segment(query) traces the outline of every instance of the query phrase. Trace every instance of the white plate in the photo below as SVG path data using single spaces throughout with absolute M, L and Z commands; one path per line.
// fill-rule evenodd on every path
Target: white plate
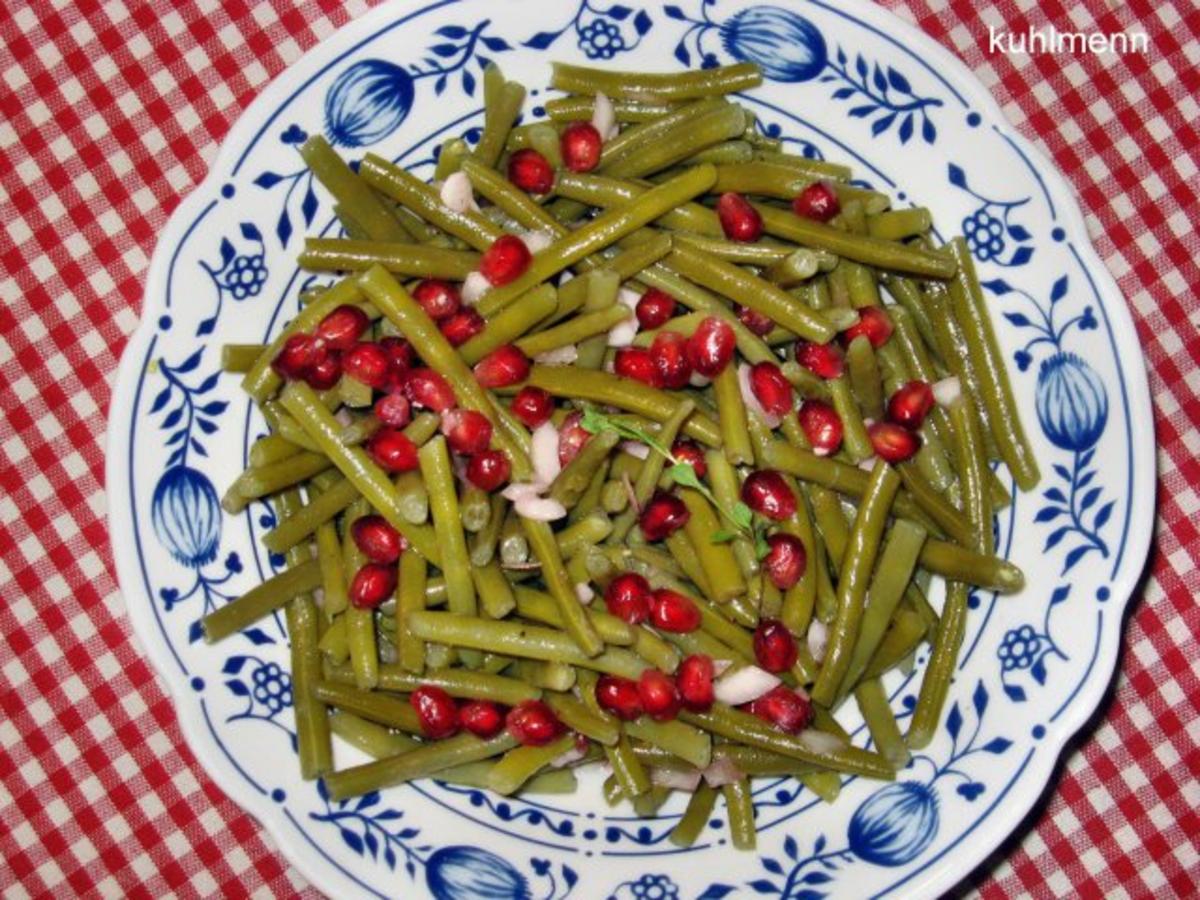
M 1141 355 L 1124 301 L 1091 247 L 1076 203 L 1062 177 L 1008 126 L 992 99 L 961 64 L 927 37 L 868 2 L 799 2 L 770 8 L 733 0 L 631 3 L 467 0 L 427 4 L 395 2 L 376 9 L 312 50 L 267 88 L 232 130 L 207 180 L 179 207 L 160 240 L 148 276 L 143 323 L 124 354 L 111 411 L 108 468 L 110 522 L 119 576 L 137 634 L 170 689 L 191 748 L 220 786 L 268 827 L 290 861 L 330 896 L 714 898 L 750 894 L 809 900 L 827 896 L 932 896 L 964 877 L 1014 828 L 1042 792 L 1066 740 L 1087 720 L 1113 674 L 1125 605 L 1142 566 L 1152 526 L 1154 458 L 1151 415 Z M 1026 570 L 1029 585 L 1019 597 L 977 595 L 945 725 L 932 746 L 890 786 L 851 780 L 835 806 L 823 805 L 789 779 L 757 785 L 758 852 L 727 849 L 722 806 L 695 850 L 679 852 L 665 839 L 681 809 L 674 805 L 647 822 L 605 807 L 592 780 L 577 796 L 525 802 L 425 781 L 359 801 L 331 803 L 296 774 L 283 629 L 276 620 L 212 648 L 195 639 L 200 614 L 258 583 L 273 564 L 256 546 L 266 508 L 223 518 L 216 498 L 244 464 L 246 447 L 261 430 L 234 378 L 218 376 L 220 344 L 262 340 L 292 314 L 306 279 L 292 263 L 304 236 L 331 229 L 329 200 L 306 175 L 295 144 L 322 129 L 352 159 L 369 149 L 426 173 L 440 140 L 479 124 L 481 67 L 489 57 L 531 88 L 530 111 L 544 100 L 550 59 L 589 60 L 633 70 L 749 59 L 761 63 L 769 81 L 746 100 L 769 133 L 783 135 L 791 149 L 851 163 L 864 182 L 933 210 L 939 227 L 969 234 L 1044 478 L 1036 493 L 1019 496 L 998 522 L 1001 549 Z M 916 679 L 888 681 L 899 715 L 909 714 Z

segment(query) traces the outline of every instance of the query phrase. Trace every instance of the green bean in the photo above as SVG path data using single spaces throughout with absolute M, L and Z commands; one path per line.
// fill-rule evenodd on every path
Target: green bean
M 420 746 L 419 742 L 407 735 L 395 733 L 387 728 L 359 717 L 343 710 L 335 710 L 329 718 L 331 732 L 353 746 L 375 759 L 382 759 L 408 752 Z
M 511 129 L 518 117 L 525 98 L 525 88 L 518 83 L 504 81 L 494 63 L 485 70 L 485 118 L 483 131 L 474 151 L 474 158 L 484 165 L 493 167 L 500 157 Z M 494 71 L 497 76 L 491 76 L 491 82 L 489 86 L 489 71 Z
M 603 431 L 587 441 L 572 460 L 561 470 L 549 487 L 547 495 L 569 509 L 574 505 L 590 483 L 595 472 L 605 461 L 620 440 L 620 435 L 614 431 Z
M 697 550 L 701 566 L 705 573 L 709 589 L 708 595 L 719 602 L 730 600 L 746 591 L 746 585 L 730 545 L 713 541 L 711 537 L 721 531 L 722 524 L 713 508 L 701 493 L 691 488 L 681 488 L 677 494 L 689 511 L 688 519 L 684 526 L 684 532 Z
M 415 525 L 421 525 L 429 520 L 429 497 L 419 469 L 401 473 L 394 478 L 394 485 L 398 504 L 397 511 L 404 520 Z
M 611 459 L 607 458 L 596 469 L 591 479 L 576 503 L 568 510 L 567 524 L 573 524 L 593 513 L 605 513 L 601 503 L 604 487 L 608 483 L 607 477 L 611 467 Z
M 550 100 L 545 103 L 546 116 L 557 122 L 591 121 L 595 106 L 595 98 L 586 96 L 568 96 Z M 674 108 L 672 104 L 665 102 L 655 104 L 626 101 L 618 99 L 612 103 L 617 122 L 637 122 L 654 120 L 668 113 Z
M 766 751 L 759 748 L 729 743 L 720 743 L 714 749 L 714 761 L 728 759 L 746 776 L 777 776 L 817 774 L 817 770 L 812 766 L 800 762 L 794 758 Z
M 616 161 L 638 155 L 653 146 L 671 138 L 680 128 L 693 127 L 706 114 L 729 108 L 730 104 L 722 98 L 705 98 L 675 106 L 659 118 L 623 129 L 604 143 L 598 171 L 604 171 Z
M 687 232 L 680 232 L 672 235 L 673 240 L 693 246 L 703 253 L 734 263 L 762 266 L 768 266 L 786 259 L 796 250 L 792 247 L 761 242 L 746 243 Z M 669 225 L 665 217 L 659 222 L 664 225 Z
M 883 461 L 878 461 L 872 471 L 867 489 L 864 494 L 839 568 L 838 599 L 838 615 L 830 631 L 825 657 L 820 672 L 811 692 L 814 702 L 828 706 L 835 697 L 849 666 L 860 627 L 867 587 L 893 500 L 899 488 L 900 479 L 895 470 Z
M 930 656 L 907 735 L 908 747 L 920 749 L 928 745 L 939 723 L 951 682 L 957 658 L 965 633 L 968 593 L 967 586 L 961 582 L 952 581 L 947 584 L 946 599 Z
M 670 124 L 665 119 L 637 126 L 624 133 L 632 136 L 635 130 L 658 130 L 661 136 L 633 143 L 622 153 L 608 148 L 617 144 L 616 139 L 607 145 L 600 167 L 605 174 L 618 177 L 635 178 L 661 171 L 686 160 L 697 166 L 708 165 L 706 161 L 688 159 L 703 151 L 718 145 L 742 132 L 745 127 L 745 114 L 740 106 L 720 102 L 708 109 L 703 102 L 695 105 L 698 109 L 697 114 L 683 121 Z
M 762 273 L 765 279 L 780 288 L 793 288 L 811 279 L 819 273 L 818 259 L 814 251 L 802 248 L 794 251 L 769 267 Z
M 262 543 L 270 552 L 283 553 L 311 535 L 322 525 L 330 521 L 358 497 L 358 490 L 353 483 L 340 477 L 335 485 L 298 510 L 295 514 L 277 523 L 275 527 L 263 535 Z
M 1005 560 L 991 555 L 981 554 L 952 543 L 929 539 L 922 551 L 919 563 L 931 572 L 949 579 L 959 580 L 983 589 L 1006 594 L 1020 591 L 1024 586 L 1024 576 L 1020 568 Z
M 882 381 L 874 350 L 870 341 L 865 335 L 859 335 L 852 339 L 847 347 L 846 356 L 847 371 L 852 389 L 864 417 L 879 421 L 884 417 L 884 401 Z
M 660 722 L 644 716 L 624 724 L 625 733 L 631 737 L 660 748 L 702 769 L 706 767 L 712 759 L 712 740 L 703 730 L 678 720 Z
M 865 678 L 878 677 L 907 660 L 926 637 L 927 629 L 920 615 L 902 608 L 896 613 L 892 626 L 885 635 L 864 674 Z
M 344 710 L 374 722 L 412 734 L 420 735 L 421 731 L 419 719 L 413 706 L 405 699 L 376 691 L 360 690 L 348 685 L 332 681 L 320 681 L 311 688 L 315 697 L 331 706 Z
M 762 76 L 757 64 L 743 63 L 710 69 L 671 74 L 619 72 L 562 63 L 553 63 L 551 87 L 568 93 L 591 94 L 602 92 L 611 98 L 644 102 L 672 102 L 748 90 L 761 84 Z
M 522 529 L 520 517 L 516 513 L 514 509 L 509 509 L 499 536 L 499 552 L 502 566 L 513 567 L 523 565 L 529 560 L 529 544 Z
M 413 237 L 388 210 L 383 203 L 320 134 L 312 136 L 299 147 L 300 155 L 318 180 L 335 198 L 338 204 L 371 239 L 377 241 L 406 241 Z
M 690 797 L 684 813 L 668 837 L 671 843 L 679 847 L 686 848 L 694 845 L 707 826 L 713 809 L 715 805 L 716 791 L 702 780 Z
M 305 247 L 298 257 L 299 267 L 312 271 L 362 271 L 377 264 L 394 273 L 409 276 L 461 280 L 479 266 L 479 253 L 445 249 L 433 246 L 331 238 L 311 238 L 306 239 Z
M 265 345 L 259 344 L 224 344 L 221 350 L 221 368 L 224 373 L 246 373 L 263 354 L 266 349 Z
M 535 122 L 527 126 L 529 146 L 543 155 L 550 163 L 553 168 L 558 169 L 564 168 L 561 150 L 561 138 L 558 130 L 552 123 L 544 122 Z
M 560 662 L 524 660 L 518 660 L 512 664 L 510 674 L 521 681 L 549 691 L 567 691 L 572 689 L 576 682 L 577 672 L 573 666 Z
M 670 643 L 648 628 L 642 627 L 634 627 L 634 640 L 631 648 L 634 653 L 650 665 L 668 674 L 674 674 L 681 660 L 680 654 Z
M 627 307 L 617 305 L 591 313 L 577 316 L 551 328 L 521 338 L 515 342 L 517 347 L 528 356 L 532 356 L 577 343 L 585 339 L 596 335 L 605 334 L 613 327 L 631 317 L 633 312 Z
M 852 170 L 847 166 L 822 160 L 813 159 L 792 154 L 766 150 L 758 150 L 755 155 L 757 159 L 767 162 L 790 167 L 799 171 L 813 180 L 829 179 L 839 182 L 848 181 L 852 174 Z
M 462 164 L 462 169 L 468 176 L 474 188 L 489 201 L 494 204 L 524 228 L 535 231 L 544 230 L 556 235 L 565 232 L 565 228 L 528 195 L 514 186 L 510 181 L 494 170 L 471 158 L 466 158 Z
M 461 138 L 449 138 L 442 143 L 438 153 L 434 176 L 435 181 L 442 182 L 451 175 L 461 170 L 463 166 L 470 158 L 470 148 L 466 141 Z
M 321 586 L 321 571 L 319 563 L 314 559 L 303 564 L 286 569 L 254 587 L 237 599 L 204 616 L 201 622 L 206 642 L 213 643 L 250 626 L 262 618 L 281 608 L 297 596 L 311 591 Z
M 345 629 L 345 616 L 335 616 L 322 635 L 318 643 L 318 647 L 325 655 L 330 665 L 342 665 L 347 661 L 349 652 Z
M 629 203 L 645 194 L 650 189 L 641 183 L 592 173 L 586 174 L 566 172 L 558 176 L 555 190 L 560 197 L 607 209 Z M 666 210 L 655 220 L 655 224 L 678 231 L 685 231 L 713 238 L 723 238 L 723 232 L 715 213 L 697 203 L 683 203 L 674 208 Z
M 759 159 L 755 161 L 718 166 L 717 179 L 712 193 L 734 192 L 790 200 L 812 183 L 813 179 L 793 166 L 777 162 L 771 162 Z
M 736 472 L 724 453 L 719 450 L 708 450 L 705 454 L 710 485 L 719 507 L 723 509 L 732 509 L 739 500 L 739 485 Z M 729 543 L 741 573 L 748 583 L 759 573 L 759 565 L 755 548 L 751 540 L 741 534 L 736 534 Z M 745 461 L 750 461 L 750 457 L 746 457 Z
M 611 716 L 600 715 L 588 709 L 584 703 L 569 694 L 557 693 L 548 693 L 543 697 L 546 703 L 566 727 L 605 746 L 615 746 L 623 732 L 619 722 Z
M 516 739 L 503 732 L 487 741 L 465 733 L 440 741 L 432 742 L 402 755 L 372 762 L 327 775 L 325 782 L 331 798 L 336 801 L 397 785 L 419 778 L 433 776 L 442 771 L 467 763 L 495 757 L 512 749 L 516 744 Z
M 497 793 L 504 795 L 513 794 L 528 780 L 558 757 L 570 750 L 574 745 L 574 735 L 566 734 L 543 746 L 520 746 L 509 751 L 492 768 L 487 777 L 488 787 Z
M 330 461 L 319 453 L 301 452 L 261 467 L 253 467 L 244 471 L 235 481 L 230 492 L 223 501 L 226 511 L 233 513 L 241 511 L 247 501 L 269 495 L 304 482 L 330 467 Z
M 399 564 L 399 579 L 396 599 L 397 607 L 395 640 L 399 666 L 406 671 L 420 675 L 425 667 L 425 643 L 411 633 L 407 622 L 411 614 L 425 608 L 425 594 L 428 573 L 426 562 L 419 554 L 406 553 L 401 556 Z M 381 667 L 380 680 L 384 677 Z
M 536 774 L 525 782 L 517 792 L 520 796 L 537 795 L 566 795 L 574 793 L 579 785 L 572 769 L 548 769 Z M 482 761 L 462 765 L 438 772 L 435 777 L 437 781 L 450 784 L 479 788 L 488 788 L 488 777 L 497 763 Z
M 676 563 L 701 594 L 708 594 L 710 590 L 705 572 L 700 562 L 698 552 L 685 533 L 681 530 L 666 537 L 663 542 Z
M 547 523 L 530 519 L 522 519 L 522 525 L 533 554 L 541 564 L 541 573 L 548 592 L 558 606 L 563 628 L 581 651 L 588 656 L 595 657 L 604 650 L 604 644 L 579 600 L 564 567 L 560 551 L 552 531 Z
M 612 523 L 604 513 L 595 512 L 566 527 L 556 535 L 560 553 L 564 556 L 572 556 L 585 546 L 596 544 L 605 539 L 612 531 Z
M 754 805 L 749 780 L 744 777 L 737 781 L 724 785 L 721 790 L 726 802 L 732 846 L 740 850 L 754 850 L 756 846 L 756 835 Z
M 438 687 L 457 698 L 487 700 L 510 706 L 541 698 L 541 691 L 519 680 L 485 672 L 459 669 L 431 669 L 421 674 L 409 673 L 394 665 L 380 666 L 379 689 L 397 692 L 411 692 L 424 685 Z M 344 671 L 334 671 L 332 678 L 344 682 L 348 673 Z
M 298 453 L 302 448 L 278 434 L 272 434 L 260 438 L 252 444 L 248 453 L 248 461 L 251 466 L 261 466 L 277 462 Z
M 874 237 L 894 241 L 901 241 L 928 232 L 932 226 L 932 215 L 927 208 L 915 207 L 906 209 L 883 212 L 867 217 L 868 233 Z
M 969 527 L 966 544 L 978 552 L 990 555 L 994 552 L 994 543 L 991 498 L 984 473 L 987 469 L 981 438 L 976 430 L 975 423 L 967 411 L 965 398 L 960 397 L 948 408 L 956 440 L 956 455 L 959 460 L 963 510 Z
M 713 378 L 713 391 L 716 401 L 721 438 L 720 447 L 726 460 L 733 465 L 742 465 L 750 462 L 754 456 L 749 439 L 745 405 L 742 396 L 735 367 L 729 364 Z
M 878 750 L 898 769 L 905 767 L 910 759 L 910 754 L 898 727 L 879 678 L 871 678 L 860 683 L 855 691 L 855 698 Z
M 896 301 L 896 306 L 889 308 L 889 313 L 898 332 L 901 328 L 899 311 L 909 318 L 910 323 L 921 336 L 923 342 L 918 345 L 923 359 L 927 348 L 936 353 L 939 346 L 924 298 L 916 282 L 908 278 L 893 274 L 885 274 L 884 285 L 889 293 Z M 936 380 L 930 367 L 930 376 L 923 375 L 917 370 L 915 374 L 931 382 Z M 907 338 L 904 343 L 910 342 L 911 338 Z
M 681 161 L 681 165 L 694 165 L 708 163 L 716 165 L 731 164 L 746 162 L 752 159 L 754 154 L 754 147 L 748 142 L 744 140 L 732 140 L 716 144 L 687 157 Z M 750 114 L 743 108 L 743 117 L 745 122 L 750 119 Z
M 469 573 L 473 580 L 480 606 L 489 618 L 498 619 L 504 618 L 517 605 L 511 586 L 497 562 L 493 561 L 484 566 L 471 567 Z
M 905 488 L 924 515 L 923 520 L 932 523 L 931 531 L 940 536 L 948 536 L 957 541 L 963 541 L 969 536 L 969 525 L 964 515 L 929 483 L 916 465 L 915 460 L 907 460 L 898 466 Z
M 444 437 L 437 436 L 424 445 L 418 453 L 421 472 L 430 496 L 430 506 L 435 534 L 442 556 L 440 567 L 446 582 L 449 608 L 452 613 L 468 616 L 474 615 L 477 609 L 477 598 L 461 522 L 458 499 L 455 490 L 455 479 L 448 449 Z
M 543 592 L 523 586 L 517 586 L 514 590 L 516 609 L 519 616 L 528 620 L 562 628 L 562 618 L 557 605 L 551 597 Z M 617 646 L 631 646 L 635 643 L 634 627 L 614 616 L 602 611 L 588 609 L 587 614 L 597 632 L 605 643 Z
M 529 332 L 541 321 L 554 312 L 558 304 L 556 292 L 552 286 L 545 284 L 533 289 L 518 302 L 508 306 L 489 318 L 483 330 L 458 347 L 459 354 L 467 364 L 473 365 L 488 354 L 502 346 L 513 343 Z
M 491 498 L 488 493 L 472 485 L 463 485 L 462 494 L 459 499 L 460 513 L 462 526 L 465 531 L 473 534 L 486 526 L 491 514 Z
M 343 613 L 348 651 L 358 687 L 366 691 L 377 686 L 379 659 L 374 610 L 350 604 Z M 352 505 L 345 515 L 345 532 L 343 536 L 343 568 L 346 573 L 356 573 L 367 560 L 353 539 L 353 527 L 356 520 L 368 514 L 369 508 L 365 501 L 359 500 Z
M 468 538 L 468 544 L 470 560 L 473 566 L 486 566 L 496 558 L 496 549 L 505 519 L 506 503 L 501 493 L 495 493 L 490 497 L 491 510 L 486 525 Z
M 830 399 L 843 424 L 844 430 L 843 447 L 848 458 L 855 463 L 872 458 L 875 454 L 873 446 L 863 421 L 863 416 L 850 385 L 848 376 L 844 374 L 826 381 Z

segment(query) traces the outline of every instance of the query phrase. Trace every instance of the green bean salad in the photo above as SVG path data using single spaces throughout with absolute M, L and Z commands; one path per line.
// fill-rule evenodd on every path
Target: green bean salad
M 300 312 L 269 345 L 227 345 L 223 357 L 270 426 L 222 501 L 231 514 L 265 498 L 277 512 L 264 546 L 288 561 L 284 570 L 203 620 L 208 641 L 217 641 L 283 609 L 289 634 L 300 767 L 336 800 L 427 777 L 508 794 L 572 792 L 579 766 L 605 767 L 604 799 L 650 817 L 676 791 L 689 799 L 670 840 L 681 847 L 695 842 L 722 793 L 735 847 L 756 843 L 750 779 L 791 774 L 828 802 L 848 775 L 887 780 L 936 734 L 965 628 L 968 587 L 1018 592 L 1023 573 L 994 554 L 992 516 L 1011 499 L 990 465 L 1000 460 L 1024 491 L 1039 478 L 965 241 L 936 245 L 928 209 L 893 209 L 888 196 L 853 184 L 847 166 L 788 154 L 731 95 L 755 88 L 762 76 L 751 63 L 675 75 L 616 72 L 556 64 L 545 119 L 521 122 L 526 90 L 492 66 L 486 71 L 484 127 L 477 143 L 445 141 L 432 184 L 369 152 L 354 170 L 318 135 L 301 146 L 304 159 L 333 200 L 344 237 L 308 239 L 299 265 L 336 279 L 302 296 Z M 930 657 L 906 732 L 893 717 L 881 680 L 926 642 Z M 871 750 L 854 746 L 833 714 L 852 699 L 868 725 Z M 332 735 L 362 750 L 372 762 L 335 770 Z M 927 600 L 933 575 L 946 580 L 940 611 Z

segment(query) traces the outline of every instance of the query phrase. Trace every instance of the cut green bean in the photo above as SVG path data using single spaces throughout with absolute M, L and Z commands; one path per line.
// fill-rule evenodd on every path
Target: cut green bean
M 644 716 L 625 724 L 625 733 L 631 737 L 653 745 L 702 769 L 711 762 L 712 750 L 712 740 L 705 731 L 679 720 L 659 722 Z
M 373 193 L 359 175 L 354 172 L 320 133 L 312 136 L 298 148 L 301 156 L 318 180 L 336 199 L 339 206 L 347 212 L 357 226 L 374 241 L 406 241 L 413 237 L 388 210 L 380 198 Z
M 537 773 L 574 746 L 574 737 L 568 733 L 543 746 L 523 746 L 514 748 L 505 754 L 493 767 L 487 778 L 488 787 L 497 793 L 504 795 L 512 794 Z
M 213 643 L 252 625 L 267 615 L 282 608 L 296 596 L 309 592 L 321 586 L 321 570 L 318 561 L 312 561 L 287 569 L 251 589 L 240 597 L 208 614 L 201 621 L 206 641 Z
M 949 582 L 939 625 L 907 735 L 908 746 L 914 750 L 927 747 L 940 721 L 959 652 L 965 633 L 968 592 L 966 585 L 960 582 Z
M 409 276 L 462 280 L 479 265 L 479 253 L 445 249 L 433 246 L 331 238 L 308 238 L 298 260 L 300 267 L 312 271 L 363 271 L 377 264 L 394 273 Z
M 502 309 L 488 320 L 483 330 L 458 347 L 459 354 L 466 363 L 472 365 L 499 347 L 516 342 L 529 332 L 541 321 L 554 312 L 558 305 L 556 291 L 551 285 L 541 285 L 528 292 L 520 301 Z
M 707 826 L 716 801 L 716 791 L 703 780 L 691 795 L 684 813 L 679 822 L 669 835 L 669 839 L 675 846 L 687 848 L 694 845 Z
M 730 840 L 733 847 L 740 850 L 753 850 L 756 846 L 755 812 L 749 780 L 743 778 L 722 787 L 722 793 L 726 802 L 730 833 Z
M 335 772 L 327 776 L 325 782 L 331 798 L 336 801 L 397 785 L 419 778 L 434 776 L 441 771 L 463 764 L 496 757 L 514 748 L 517 740 L 503 732 L 494 738 L 484 740 L 466 733 L 425 745 L 402 755 Z
M 612 98 L 642 102 L 670 102 L 744 91 L 759 85 L 763 76 L 756 65 L 747 63 L 681 73 L 662 74 L 612 71 L 562 63 L 553 63 L 551 86 L 566 93 L 585 94 L 603 93 Z

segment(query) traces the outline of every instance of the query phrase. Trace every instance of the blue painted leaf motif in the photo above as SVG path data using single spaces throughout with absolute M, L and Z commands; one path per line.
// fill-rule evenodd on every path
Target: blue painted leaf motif
M 236 675 L 241 671 L 248 659 L 248 657 L 241 655 L 236 655 L 228 658 L 223 665 L 221 670 L 223 674 Z
M 1068 288 L 1068 275 L 1062 275 L 1053 285 L 1050 297 L 1051 304 L 1060 300 L 1066 295 Z
M 681 8 L 675 5 L 666 5 L 663 10 L 664 14 L 669 18 L 681 21 L 686 19 L 686 15 Z
M 969 782 L 960 785 L 956 788 L 956 792 L 971 802 L 978 798 L 985 790 L 985 786 L 981 783 L 977 782 Z
M 1090 550 L 1094 548 L 1091 544 L 1085 544 L 1071 550 L 1067 555 L 1064 561 L 1063 574 L 1069 571 Z
M 982 719 L 988 704 L 989 695 L 981 680 L 977 685 L 973 693 L 972 698 L 973 706 L 978 719 Z
M 832 876 L 820 871 L 813 871 L 804 876 L 801 881 L 806 884 L 825 884 L 833 881 Z
M 1001 296 L 1009 293 L 1014 289 L 1004 279 L 998 278 L 981 282 L 981 286 L 995 294 Z
M 241 234 L 246 240 L 253 241 L 261 241 L 262 236 L 259 230 L 254 224 L 247 222 L 242 222 L 239 227 Z
M 1022 246 L 1015 251 L 1008 263 L 1009 266 L 1020 266 L 1026 264 L 1032 258 L 1034 251 L 1032 247 L 1026 246 Z
M 1085 511 L 1095 504 L 1099 497 L 1101 492 L 1101 488 L 1096 487 L 1089 490 L 1083 497 L 1080 504 L 1081 511 Z
M 492 36 L 484 36 L 480 39 L 486 47 L 493 52 L 501 52 L 512 49 L 506 41 L 501 38 Z
M 544 49 L 549 47 L 559 36 L 562 32 L 539 32 L 524 42 L 524 46 L 530 47 L 534 49 Z
M 783 875 L 783 868 L 781 864 L 772 858 L 765 857 L 761 859 L 761 863 L 764 869 L 773 874 Z
M 281 244 L 286 245 L 293 231 L 293 229 L 290 218 L 285 208 L 281 213 L 276 225 L 276 235 Z
M 222 267 L 235 257 L 236 252 L 231 242 L 226 238 L 222 238 L 220 245 L 220 252 Z
M 866 79 L 868 72 L 868 66 L 861 53 L 857 55 L 855 66 L 857 72 L 861 78 Z
M 1090 449 L 1080 455 L 1078 466 L 1082 469 L 1086 468 L 1092 460 L 1095 454 L 1095 449 Z
M 749 886 L 758 893 L 766 895 L 776 895 L 780 893 L 780 889 L 771 881 L 764 879 L 759 879 L 749 882 Z
M 204 349 L 203 347 L 198 349 L 181 364 L 173 369 L 176 374 L 186 374 L 196 369 L 200 362 Z
M 182 442 L 187 433 L 186 430 L 182 430 L 173 434 L 166 442 L 165 446 L 170 446 Z M 164 431 L 167 426 L 164 425 Z
M 1070 592 L 1071 587 L 1068 583 L 1067 585 L 1062 585 L 1055 589 L 1050 598 L 1050 605 L 1054 605 L 1062 602 L 1067 599 Z
M 712 884 L 701 893 L 696 900 L 721 900 L 735 890 L 733 886 L 721 884 Z
M 1023 688 L 1018 685 L 1004 684 L 1003 688 L 1006 695 L 1015 702 L 1025 702 L 1027 695 Z
M 427 49 L 438 56 L 444 58 L 450 58 L 454 56 L 459 52 L 459 48 L 453 44 L 438 44 Z
M 276 643 L 275 641 L 263 631 L 258 628 L 249 628 L 242 632 L 243 636 L 250 640 L 252 644 L 258 646 Z
M 924 117 L 922 127 L 922 136 L 926 143 L 933 144 L 936 140 L 937 131 L 931 119 Z
M 784 851 L 788 858 L 795 862 L 798 858 L 798 845 L 794 838 L 789 834 L 785 839 L 783 846 Z
M 1070 526 L 1063 526 L 1053 532 L 1047 539 L 1042 552 L 1049 551 L 1059 544 L 1070 530 Z
M 1012 744 L 1011 740 L 1001 737 L 997 737 L 992 739 L 980 748 L 985 752 L 990 754 L 997 755 L 1004 753 Z
M 893 67 L 889 66 L 887 70 L 888 83 L 896 90 L 906 94 L 912 95 L 911 86 L 905 77 Z
M 628 17 L 633 12 L 630 8 L 619 5 L 615 5 L 608 8 L 606 14 L 615 20 L 622 21 Z
M 341 838 L 352 851 L 361 856 L 364 851 L 364 846 L 362 838 L 357 834 L 345 828 L 340 828 L 340 834 Z
M 361 811 L 379 802 L 380 796 L 378 792 L 369 792 L 358 799 L 354 810 Z
M 836 54 L 836 58 L 838 62 L 841 66 L 845 66 L 847 62 L 847 57 L 845 53 L 843 48 L 839 46 Z
M 898 131 L 898 135 L 902 144 L 906 144 L 912 136 L 914 128 L 913 125 L 913 116 L 910 112 L 903 120 Z
M 188 636 L 189 645 L 195 643 L 203 639 L 204 635 L 204 630 L 201 622 L 198 620 L 189 625 Z
M 1110 501 L 1099 509 L 1095 517 L 1093 525 L 1093 530 L 1098 532 L 1110 519 L 1116 501 Z
M 563 864 L 561 868 L 563 878 L 568 887 L 573 887 L 578 881 L 578 875 L 575 870 L 568 866 Z
M 805 889 L 789 895 L 789 900 L 824 900 L 826 894 L 813 890 Z
M 1076 489 L 1080 490 L 1087 486 L 1094 478 L 1096 473 L 1094 470 L 1086 473 L 1080 477 L 1076 483 Z
M 396 862 L 396 856 L 389 842 L 384 847 L 384 860 L 389 870 L 394 870 Z
M 1009 322 L 1018 327 L 1028 327 L 1032 324 L 1026 315 L 1020 313 L 1010 312 L 1006 312 L 1002 314 Z
M 1065 504 L 1067 500 L 1061 490 L 1056 487 L 1052 487 L 1043 492 L 1043 497 L 1048 500 Z
M 218 383 L 220 376 L 220 369 L 205 378 L 193 392 L 195 394 L 200 394 L 205 393 L 212 389 Z
M 634 26 L 636 33 L 640 36 L 645 34 L 652 28 L 652 20 L 645 10 L 641 10 L 635 17 L 634 22 Z
M 195 439 L 191 439 L 190 443 L 191 449 L 201 456 L 207 457 L 208 455 L 207 451 Z
M 1021 241 L 1028 241 L 1032 237 L 1028 230 L 1017 224 L 1012 224 L 1008 226 L 1008 233 L 1014 240 Z
M 1036 660 L 1030 670 L 1030 674 L 1039 685 L 1044 685 L 1046 680 L 1047 672 L 1044 660 L 1044 655 Z
M 169 430 L 180 422 L 185 408 L 179 407 L 169 412 L 160 427 L 163 430 Z
M 301 206 L 301 212 L 306 225 L 311 225 L 316 213 L 318 206 L 318 202 L 316 194 L 310 181 L 306 189 Z
M 326 803 L 329 801 L 330 797 L 328 790 L 323 778 L 319 778 L 316 783 L 318 794 L 321 799 Z
M 381 812 L 374 816 L 376 821 L 390 821 L 402 818 L 403 814 L 395 810 L 388 809 Z M 413 831 L 413 835 L 417 834 Z
M 271 171 L 264 171 L 251 182 L 262 189 L 269 189 L 282 181 L 284 176 Z
M 160 411 L 166 404 L 170 398 L 171 394 L 171 387 L 169 385 L 161 390 L 156 396 L 149 410 L 149 414 L 154 414 Z
M 448 79 L 447 75 L 443 74 L 437 80 L 434 86 L 435 94 L 440 95 L 443 93 L 447 85 Z
M 946 721 L 946 727 L 953 740 L 957 740 L 963 723 L 963 716 L 956 701 L 952 706 Z
M 1055 463 L 1053 466 L 1055 472 L 1066 481 L 1070 482 L 1072 479 L 1071 473 L 1064 465 Z
M 952 185 L 963 189 L 967 189 L 967 182 L 964 170 L 955 163 L 948 164 L 948 179 Z
M 872 132 L 873 136 L 878 136 L 887 130 L 892 124 L 896 117 L 894 112 L 875 121 L 872 126 Z
M 1050 506 L 1040 510 L 1035 517 L 1034 521 L 1037 523 L 1042 523 L 1051 521 L 1066 512 L 1063 508 Z
M 447 25 L 436 30 L 434 34 L 453 40 L 457 40 L 465 37 L 468 32 L 466 28 L 456 25 Z
M 378 851 L 378 840 L 372 831 L 368 830 L 363 835 L 366 847 L 373 859 L 377 859 Z
M 691 57 L 683 42 L 679 42 L 674 49 L 674 55 L 682 64 L 686 66 L 690 65 Z
M 245 697 L 250 696 L 250 691 L 240 680 L 229 680 L 225 682 L 226 687 L 236 696 Z
M 863 118 L 875 111 L 877 107 L 873 104 L 868 104 L 852 108 L 849 112 L 849 116 L 857 118 Z
M 228 404 L 226 401 L 212 401 L 199 408 L 198 412 L 211 416 L 215 416 L 220 414 L 227 408 Z
M 849 87 L 843 87 L 836 90 L 833 95 L 833 99 L 840 100 L 845 99 L 851 96 L 855 93 L 854 89 Z
M 874 84 L 877 89 L 882 92 L 886 91 L 888 86 L 887 81 L 878 63 L 876 63 L 874 68 L 873 77 Z
M 207 434 L 211 434 L 217 431 L 217 426 L 209 420 L 198 418 L 194 421 L 203 433 Z
M 476 84 L 475 78 L 468 70 L 464 69 L 462 73 L 462 85 L 465 93 L 467 93 L 470 97 L 474 95 Z

